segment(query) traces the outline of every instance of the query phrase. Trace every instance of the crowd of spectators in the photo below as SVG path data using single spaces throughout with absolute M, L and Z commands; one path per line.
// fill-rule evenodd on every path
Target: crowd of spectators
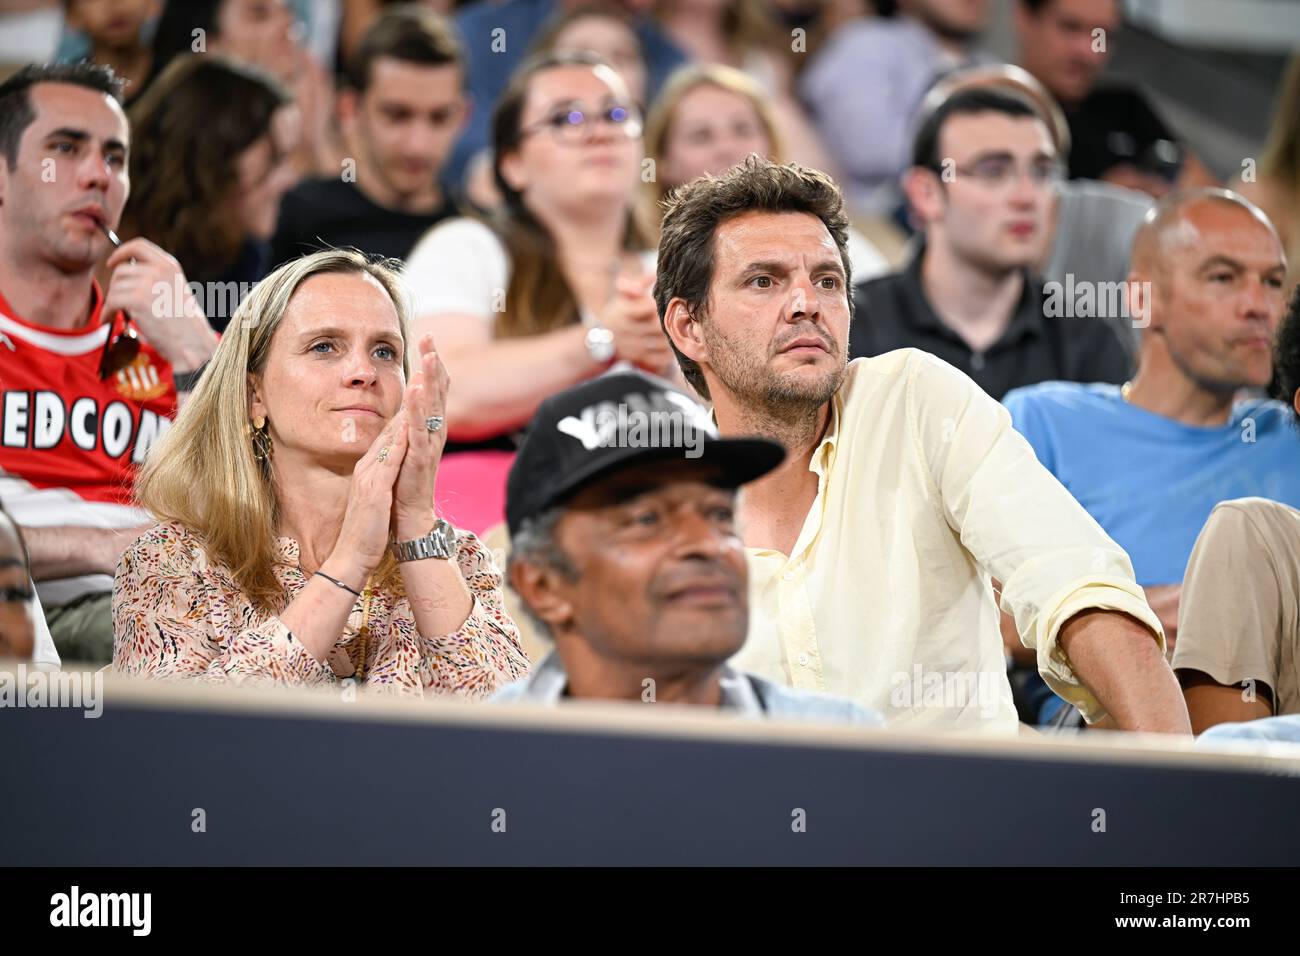
M 1287 69 L 1257 162 L 1215 174 L 1137 85 L 1114 82 L 1105 67 L 1125 32 L 1120 0 L 1006 0 L 1018 62 L 1004 64 L 983 43 L 994 0 L 491 0 L 385 3 L 378 0 L 67 0 L 0 15 L 4 30 L 45 52 L 0 67 L 0 656 L 170 679 L 310 685 L 352 680 L 378 693 L 539 700 L 585 697 L 660 699 L 766 715 L 938 729 L 1097 728 L 1300 738 L 1300 59 Z

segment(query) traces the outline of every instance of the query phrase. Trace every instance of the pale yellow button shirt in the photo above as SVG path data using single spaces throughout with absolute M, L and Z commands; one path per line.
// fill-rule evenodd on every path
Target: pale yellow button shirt
M 750 568 L 750 625 L 747 641 L 732 665 L 790 685 L 839 695 L 883 712 L 894 726 L 1016 733 L 1017 726 L 991 578 L 1003 581 L 1003 606 L 1014 618 L 1025 645 L 1037 648 L 1039 671 L 1050 686 L 1093 721 L 1105 714 L 1094 695 L 1080 683 L 1056 642 L 1061 624 L 1088 608 L 1124 611 L 1149 626 L 1164 647 L 1164 631 L 1135 580 L 1129 557 L 1037 460 L 1031 447 L 1013 428 L 1008 412 L 954 367 L 920 350 L 906 349 L 853 361 L 833 402 L 832 421 L 809 466 L 818 477 L 818 491 L 791 554 L 747 548 Z

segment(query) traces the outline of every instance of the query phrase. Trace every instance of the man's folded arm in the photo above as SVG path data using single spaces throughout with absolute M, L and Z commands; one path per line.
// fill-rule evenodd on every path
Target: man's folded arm
M 1013 429 L 1009 413 L 957 370 L 929 356 L 917 359 L 913 394 L 926 400 L 915 402 L 917 439 L 930 466 L 945 518 L 980 565 L 1003 584 L 1002 608 L 1014 617 L 1022 642 L 1036 650 L 1039 671 L 1051 688 L 1094 722 L 1109 713 L 1122 729 L 1191 733 L 1187 713 L 1176 679 L 1164 658 L 1164 631 L 1135 580 L 1129 557 L 1038 461 L 1030 445 Z
M 113 574 L 118 560 L 124 551 L 145 528 L 139 527 L 118 529 L 97 527 L 59 526 L 32 527 L 23 525 L 22 532 L 30 553 L 32 580 L 39 581 L 99 573 Z

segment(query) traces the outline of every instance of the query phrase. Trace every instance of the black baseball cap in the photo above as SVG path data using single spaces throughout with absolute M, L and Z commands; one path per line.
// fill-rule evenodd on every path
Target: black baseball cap
M 705 462 L 721 470 L 723 483 L 735 488 L 770 471 L 786 457 L 781 444 L 764 438 L 720 438 L 707 410 L 665 380 L 635 370 L 605 374 L 550 397 L 541 404 L 511 468 L 507 484 L 506 516 L 510 535 L 516 534 L 524 521 L 552 507 L 598 477 L 630 465 L 681 458 Z

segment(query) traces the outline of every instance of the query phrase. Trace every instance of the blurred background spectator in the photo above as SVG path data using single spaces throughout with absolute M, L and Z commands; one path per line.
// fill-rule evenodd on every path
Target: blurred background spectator
M 117 79 L 106 66 L 84 63 L 29 66 L 0 83 L 0 414 L 0 500 L 22 527 L 30 551 L 31 575 L 44 593 L 46 621 L 63 660 L 104 664 L 111 654 L 110 573 L 148 516 L 130 504 L 135 469 L 167 426 L 190 383 L 215 348 L 215 336 L 200 312 L 181 307 L 161 309 L 154 287 L 185 288 L 186 277 L 173 256 L 144 238 L 132 239 L 113 250 L 108 231 L 117 228 L 130 186 L 127 158 L 131 137 Z M 95 281 L 95 268 L 108 254 L 107 289 Z
M 782 29 L 763 0 L 657 0 L 653 11 L 673 41 L 698 65 L 725 65 L 744 71 L 760 86 L 789 159 L 836 175 L 835 162 L 820 141 L 820 135 L 795 97 L 795 71 L 807 41 L 797 42 Z
M 1032 267 L 1041 257 L 1052 205 L 1052 191 L 1064 173 L 1049 126 L 1030 104 L 1014 94 L 992 89 L 962 88 L 937 104 L 918 130 L 904 186 L 912 213 L 922 226 L 921 240 L 903 270 L 862 283 L 855 298 L 860 315 L 849 331 L 852 357 L 879 355 L 906 346 L 931 352 L 963 371 L 996 399 L 1012 389 L 1046 380 L 1123 382 L 1131 372 L 1128 356 L 1113 330 L 1104 323 L 1079 319 L 1071 309 L 1054 309 Z
M 368 254 L 404 260 L 423 232 L 454 213 L 454 206 L 440 179 L 445 161 L 466 116 L 460 46 L 448 22 L 432 11 L 412 5 L 390 8 L 373 22 L 355 51 L 337 102 L 344 141 L 350 150 L 341 167 L 328 175 L 302 182 L 284 196 L 271 257 L 276 264 L 323 247 L 352 247 Z
M 174 59 L 129 112 L 136 141 L 131 156 L 132 191 L 122 218 L 124 237 L 145 236 L 173 253 L 192 282 L 204 283 L 208 293 L 199 304 L 215 329 L 221 332 L 251 284 L 263 278 L 272 266 L 270 240 L 274 235 L 281 198 L 296 180 L 291 161 L 298 134 L 298 109 L 275 80 L 260 71 L 216 56 L 185 55 Z
M 753 152 L 779 163 L 791 161 L 785 150 L 785 140 L 762 87 L 750 75 L 729 66 L 716 65 L 687 65 L 672 73 L 646 121 L 646 153 L 654 162 L 652 176 L 644 178 L 637 213 L 643 233 L 657 244 L 663 210 L 661 204 L 671 190 L 704 174 L 720 174 Z M 854 278 L 869 278 L 888 270 L 889 263 L 858 229 L 849 229 L 849 250 Z
M 1176 186 L 1214 185 L 1216 181 L 1189 146 L 1172 132 L 1137 88 L 1127 84 L 1098 82 L 1121 28 L 1121 0 L 1016 0 L 1015 23 L 1020 43 L 1020 63 L 1056 97 L 1066 112 L 1071 132 L 1070 174 L 1074 178 L 1100 179 L 1161 196 Z
M 1300 54 L 1292 57 L 1276 96 L 1272 119 L 1267 137 L 1262 146 L 1257 163 L 1249 157 L 1246 161 L 1247 168 L 1232 181 L 1232 188 L 1256 204 L 1268 215 L 1284 244 L 1289 266 L 1287 290 L 1294 289 L 1300 277 Z
M 1172 662 L 1183 686 L 1194 733 L 1218 724 L 1300 713 L 1300 561 L 1300 510 L 1282 502 L 1257 497 L 1223 502 L 1214 509 L 1193 550 L 1183 584 L 1180 635 Z M 1292 424 L 1300 428 L 1300 296 L 1295 296 L 1279 331 L 1274 365 L 1280 398 L 1291 406 Z
M 849 20 L 827 39 L 800 79 L 800 95 L 834 160 L 843 172 L 842 184 L 851 208 L 859 214 L 884 215 L 891 213 L 899 201 L 898 176 L 907 168 L 915 113 L 932 82 L 947 71 L 992 57 L 980 50 L 975 41 L 988 20 L 990 0 L 900 0 L 897 16 Z
M 448 403 L 449 444 L 439 471 L 439 500 L 458 524 L 478 532 L 499 523 L 504 514 L 505 477 L 519 433 L 544 398 L 624 360 L 658 374 L 670 373 L 674 364 L 649 292 L 654 276 L 653 256 L 637 230 L 632 208 L 642 155 L 640 114 L 618 74 L 594 53 L 540 54 L 517 72 L 494 112 L 492 128 L 496 184 L 503 197 L 503 208 L 490 224 L 475 218 L 453 219 L 434 228 L 413 250 L 406 273 L 414 294 L 416 337 L 432 332 L 455 386 Z
M 467 85 L 471 95 L 472 110 L 467 127 L 457 143 L 450 165 L 450 175 L 453 182 L 462 183 L 473 157 L 489 145 L 489 122 L 493 109 L 538 36 L 558 12 L 591 5 L 588 0 L 478 0 L 457 11 L 456 23 L 463 40 L 467 66 Z M 650 0 L 612 0 L 632 17 L 646 66 L 648 96 L 652 99 L 669 72 L 685 59 L 683 52 L 668 38 L 661 27 L 647 16 Z
M 202 53 L 223 55 L 235 61 L 260 68 L 281 82 L 299 107 L 301 132 L 292 157 L 298 173 L 330 175 L 339 171 L 338 148 L 331 130 L 332 86 L 323 67 L 301 42 L 303 30 L 287 0 L 169 0 L 161 15 L 153 38 L 151 73 L 145 84 L 153 83 L 176 56 Z
M 136 98 L 150 75 L 153 55 L 147 41 L 148 30 L 162 8 L 161 0 L 66 0 L 66 28 L 81 42 L 65 43 L 61 59 L 70 62 L 85 58 L 110 67 L 124 82 L 124 97 L 128 105 Z
M 1052 382 L 1010 392 L 1004 400 L 1016 427 L 1028 439 L 1038 457 L 1131 558 L 1137 581 L 1160 617 L 1170 646 L 1177 644 L 1181 585 L 1195 539 L 1217 503 L 1234 497 L 1260 496 L 1300 507 L 1300 446 L 1290 428 L 1291 411 L 1283 402 L 1241 397 L 1242 390 L 1265 388 L 1273 378 L 1272 347 L 1283 308 L 1284 259 L 1279 239 L 1261 212 L 1231 192 L 1208 189 L 1166 196 L 1139 234 L 1134 248 L 1128 309 L 1143 328 L 1137 375 L 1123 385 Z
M 1133 239 L 1153 200 L 1148 194 L 1095 180 L 1061 179 L 1054 183 L 1044 225 L 1045 241 L 1034 268 L 1044 282 L 1071 289 L 1104 283 L 1121 283 L 1127 276 Z M 1064 113 L 1049 92 L 1026 70 L 1010 64 L 991 64 L 954 71 L 937 83 L 926 96 L 921 115 L 927 115 L 956 91 L 971 88 L 1005 89 L 1032 104 L 1049 128 L 1057 155 L 1063 162 L 1071 150 L 1070 132 Z M 1103 314 L 1103 310 L 1089 316 L 1109 325 L 1132 360 L 1137 354 L 1137 330 L 1125 317 Z
M 533 46 L 533 53 L 553 51 L 566 52 L 585 50 L 598 54 L 613 67 L 622 79 L 633 101 L 643 112 L 647 105 L 647 66 L 643 47 L 636 31 L 636 20 L 621 7 L 600 4 L 564 9 L 551 18 L 540 32 Z

